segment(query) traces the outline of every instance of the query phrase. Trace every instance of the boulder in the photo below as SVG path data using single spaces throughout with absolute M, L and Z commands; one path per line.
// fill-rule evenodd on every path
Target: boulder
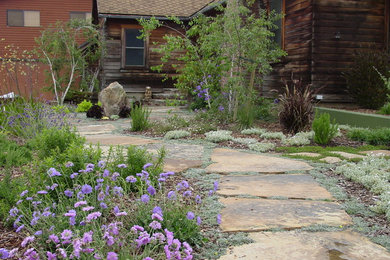
M 105 116 L 109 117 L 113 115 L 118 115 L 122 106 L 129 106 L 129 101 L 127 96 L 126 93 L 121 85 L 117 82 L 113 82 L 99 93 L 99 100 L 102 104 L 102 107 L 104 111 Z

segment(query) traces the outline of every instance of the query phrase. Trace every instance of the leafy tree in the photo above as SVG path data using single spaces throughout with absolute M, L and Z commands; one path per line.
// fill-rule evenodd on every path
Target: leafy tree
M 58 104 L 62 105 L 69 90 L 76 79 L 82 75 L 84 79 L 91 77 L 85 74 L 89 65 L 98 62 L 100 58 L 102 50 L 102 43 L 99 31 L 96 26 L 87 21 L 79 19 L 75 19 L 64 23 L 60 21 L 44 30 L 39 38 L 35 38 L 38 45 L 36 52 L 44 63 L 50 67 L 47 73 L 48 78 L 52 84 L 50 88 L 54 91 L 55 97 Z M 90 78 L 90 82 L 94 82 L 98 74 L 94 73 L 92 79 Z
M 172 58 L 176 58 L 180 62 L 172 65 L 178 72 L 176 87 L 190 93 L 194 91 L 205 100 L 205 104 L 210 108 L 214 105 L 219 108 L 224 101 L 227 105 L 227 110 L 235 121 L 238 109 L 242 104 L 246 104 L 246 110 L 253 105 L 254 84 L 256 79 L 261 85 L 262 77 L 271 71 L 271 63 L 276 61 L 285 54 L 273 41 L 273 31 L 276 27 L 274 22 L 282 16 L 273 12 L 269 13 L 262 9 L 259 14 L 252 12 L 250 8 L 254 1 L 240 0 L 229 0 L 226 6 L 220 5 L 216 7 L 218 14 L 212 17 L 201 15 L 197 16 L 186 25 L 176 17 L 170 19 L 182 28 L 179 30 L 154 18 L 148 19 L 139 19 L 140 23 L 143 27 L 143 37 L 147 37 L 154 30 L 159 27 L 169 27 L 177 33 L 164 36 L 165 43 L 156 43 L 156 51 L 163 54 L 161 59 L 162 64 L 153 68 L 161 72 L 164 65 Z

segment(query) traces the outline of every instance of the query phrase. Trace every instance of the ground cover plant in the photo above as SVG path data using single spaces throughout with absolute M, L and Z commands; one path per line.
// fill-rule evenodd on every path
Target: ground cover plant
M 347 134 L 349 138 L 353 139 L 351 140 L 363 141 L 370 144 L 375 145 L 385 145 L 390 146 L 390 128 L 369 129 L 367 128 L 352 128 Z

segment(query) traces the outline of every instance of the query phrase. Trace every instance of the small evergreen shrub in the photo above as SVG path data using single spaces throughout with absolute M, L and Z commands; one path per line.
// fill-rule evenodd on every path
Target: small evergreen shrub
M 253 134 L 257 135 L 261 135 L 267 131 L 264 129 L 255 128 L 251 128 L 249 129 L 245 129 L 241 131 L 241 134 L 249 135 L 253 135 Z
M 97 105 L 94 105 L 90 107 L 87 112 L 86 115 L 88 118 L 92 118 L 101 119 L 103 116 L 103 108 L 102 110 L 101 106 Z
M 387 98 L 386 95 L 390 92 L 383 83 L 381 77 L 378 73 L 379 72 L 385 77 L 390 77 L 390 56 L 386 51 L 374 49 L 370 50 L 362 50 L 357 52 L 354 56 L 353 63 L 349 69 L 344 74 L 347 84 L 347 89 L 350 95 L 355 98 L 357 103 L 364 108 L 375 109 L 382 107 L 385 103 Z
M 292 87 L 285 83 L 285 92 L 280 98 L 280 104 L 279 121 L 285 133 L 295 134 L 306 129 L 310 124 L 311 119 L 313 112 L 313 97 L 312 99 L 313 94 L 310 85 L 304 85 L 301 80 L 292 80 Z
M 312 128 L 315 134 L 314 135 L 314 140 L 317 144 L 324 145 L 328 144 L 337 134 L 338 132 L 338 126 L 335 121 L 334 119 L 332 123 L 331 122 L 329 113 L 324 113 L 320 114 L 320 116 L 317 112 L 314 120 L 312 124 Z
M 172 130 L 174 131 L 170 131 L 165 134 L 164 138 L 167 139 L 178 139 L 190 136 L 190 132 L 183 130 Z
M 212 131 L 205 133 L 206 137 L 205 139 L 208 141 L 218 143 L 218 142 L 229 141 L 233 139 L 232 135 L 231 137 L 232 132 L 231 131 L 223 130 L 219 130 L 217 131 Z
M 77 105 L 76 112 L 81 113 L 87 112 L 93 105 L 91 102 L 84 99 L 82 102 Z
M 387 102 L 386 104 L 382 106 L 378 112 L 378 114 L 386 115 L 390 115 L 390 102 Z
M 233 140 L 234 142 L 246 145 L 253 144 L 257 143 L 257 140 L 253 138 L 234 138 Z
M 131 131 L 141 131 L 146 130 L 149 126 L 149 117 L 151 112 L 149 109 L 145 108 L 142 106 L 134 106 L 130 114 L 132 120 Z
M 248 146 L 250 150 L 252 150 L 258 152 L 267 152 L 267 151 L 275 149 L 275 146 L 277 146 L 273 143 L 269 143 L 263 142 L 265 143 L 259 143 L 251 144 Z
M 350 139 L 358 141 L 362 141 L 372 145 L 390 145 L 390 128 L 369 129 L 365 128 L 352 128 L 347 134 L 347 135 Z
M 286 138 L 286 136 L 281 132 L 266 132 L 260 135 L 262 136 L 259 137 L 266 139 L 277 139 L 282 140 Z

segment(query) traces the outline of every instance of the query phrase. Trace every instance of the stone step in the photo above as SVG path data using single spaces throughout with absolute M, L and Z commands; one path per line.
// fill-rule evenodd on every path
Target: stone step
M 182 95 L 178 94 L 180 93 L 166 92 L 165 91 L 161 93 L 153 93 L 152 96 L 153 99 L 176 99 L 185 100 L 186 98 Z

